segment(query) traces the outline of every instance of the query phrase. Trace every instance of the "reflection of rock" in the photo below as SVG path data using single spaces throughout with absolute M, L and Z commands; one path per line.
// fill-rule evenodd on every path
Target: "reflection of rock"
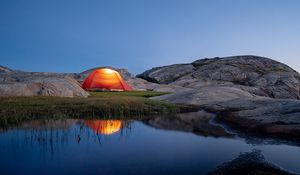
M 237 158 L 229 162 L 223 164 L 216 168 L 217 169 L 212 172 L 208 174 L 215 175 L 236 175 L 240 174 L 245 175 L 261 175 L 259 174 L 268 175 L 290 175 L 293 173 L 289 173 L 274 165 L 266 161 L 260 151 L 254 150 L 256 151 L 254 151 L 250 153 L 244 153 L 242 154 Z
M 75 124 L 81 120 L 73 119 L 62 119 L 54 120 L 56 119 L 47 120 L 41 119 L 39 120 L 32 120 L 20 123 L 19 125 L 15 126 L 5 126 L 5 128 L 1 128 L 0 126 L 0 130 L 4 131 L 17 128 L 20 129 L 58 129 L 66 129 L 71 127 Z
M 148 124 L 154 127 L 162 129 L 173 130 L 192 132 L 196 134 L 204 136 L 223 137 L 228 137 L 232 136 L 228 133 L 220 126 L 213 125 L 210 121 L 211 121 L 214 115 L 203 111 L 198 111 L 200 112 L 181 114 L 179 114 L 173 117 L 160 117 L 148 120 L 147 123 Z
M 120 120 L 85 120 L 84 123 L 88 126 L 95 132 L 98 134 L 100 134 L 109 135 L 117 132 L 120 131 L 120 130 L 122 126 L 122 121 Z

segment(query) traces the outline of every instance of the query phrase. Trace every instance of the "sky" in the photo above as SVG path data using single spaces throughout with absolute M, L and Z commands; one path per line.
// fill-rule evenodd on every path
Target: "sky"
M 268 57 L 284 63 L 300 72 L 300 0 L 295 0 L 0 0 L 0 65 L 19 70 L 30 71 L 65 72 L 80 72 L 97 66 L 110 66 L 129 69 L 132 73 L 136 74 L 153 67 L 177 63 L 187 63 L 202 58 L 219 57 L 237 55 L 256 55 Z

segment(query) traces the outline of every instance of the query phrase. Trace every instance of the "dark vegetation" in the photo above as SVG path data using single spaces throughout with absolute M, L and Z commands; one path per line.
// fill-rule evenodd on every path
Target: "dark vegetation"
M 54 118 L 116 118 L 121 117 L 125 118 L 140 117 L 152 115 L 164 115 L 177 113 L 181 111 L 188 111 L 192 109 L 190 106 L 178 105 L 156 100 L 149 99 L 149 97 L 165 94 L 161 92 L 141 91 L 133 91 L 129 92 L 90 92 L 91 96 L 87 98 L 76 98 L 54 97 L 37 96 L 33 97 L 6 97 L 0 98 L 0 125 L 15 124 L 27 120 L 45 118 L 43 119 Z

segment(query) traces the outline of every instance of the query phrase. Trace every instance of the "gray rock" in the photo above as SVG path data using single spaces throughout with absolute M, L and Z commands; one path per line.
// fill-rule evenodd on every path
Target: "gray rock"
M 198 88 L 202 86 L 226 86 L 238 88 L 243 86 L 243 90 L 253 94 L 275 98 L 285 98 L 300 99 L 300 74 L 286 65 L 270 59 L 262 57 L 247 55 L 249 56 L 238 56 L 219 58 L 197 60 L 191 64 L 180 64 L 154 68 L 145 72 L 138 76 L 149 81 L 165 84 L 174 85 L 190 88 Z
M 161 84 L 167 84 L 172 82 L 185 75 L 194 71 L 194 66 L 191 64 L 175 64 L 173 65 L 160 67 L 154 68 L 145 72 L 141 74 L 137 75 L 137 77 L 142 78 L 148 81 Z
M 14 72 L 14 71 L 6 67 L 2 66 L 0 66 L 0 73 L 9 73 Z
M 226 122 L 230 124 L 234 127 L 253 134 L 258 135 L 281 137 L 286 139 L 289 138 L 300 138 L 300 100 L 285 99 L 259 98 L 242 98 L 224 102 L 219 102 L 207 104 L 201 106 L 207 110 L 222 113 L 218 117 L 221 121 Z
M 173 94 L 169 94 L 157 97 L 153 97 L 153 99 L 165 100 L 173 103 L 190 104 L 199 106 L 209 111 L 221 113 L 218 117 L 221 121 L 232 124 L 232 126 L 248 133 L 256 134 L 265 136 L 269 136 L 300 139 L 300 103 L 299 99 L 300 79 L 300 75 L 296 71 L 285 65 L 270 59 L 256 56 L 237 56 L 231 57 L 207 59 L 198 60 L 192 63 L 194 67 L 193 71 L 180 77 L 173 81 L 168 83 L 168 85 L 185 87 L 189 89 L 175 91 Z M 152 69 L 161 73 L 154 75 L 164 77 L 162 73 L 168 69 L 164 66 L 163 69 L 159 68 Z M 177 70 L 170 69 L 174 72 Z
M 81 88 L 80 84 L 77 81 L 70 77 L 59 74 L 49 73 L 33 73 L 17 72 L 15 73 L 8 73 L 0 74 L 0 96 L 47 96 L 70 97 L 87 97 L 89 94 Z
M 140 78 L 130 78 L 126 80 L 125 80 L 128 84 L 136 90 L 147 90 L 151 91 L 168 92 L 173 92 L 171 93 L 179 92 L 187 90 L 189 90 L 192 88 L 187 88 L 175 85 L 168 85 L 153 83 L 147 81 Z
M 183 104 L 200 105 L 209 104 L 217 102 L 223 102 L 235 99 L 254 97 L 256 97 L 255 96 L 246 91 L 233 87 L 210 86 L 204 86 L 197 89 L 196 89 L 181 91 L 175 93 L 154 97 L 151 99 L 155 99 L 168 101 L 174 103 Z

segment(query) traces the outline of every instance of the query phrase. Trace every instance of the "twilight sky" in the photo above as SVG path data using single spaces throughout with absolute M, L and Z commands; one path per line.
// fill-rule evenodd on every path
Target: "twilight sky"
M 209 57 L 252 54 L 269 57 L 284 63 L 300 71 L 300 0 L 294 0 L 80 0 L 0 0 L 0 65 L 6 66 L 15 69 L 30 71 L 73 72 L 80 72 L 96 66 L 110 66 L 128 68 L 130 72 L 139 73 L 149 68 L 168 64 L 190 62 L 199 58 Z

